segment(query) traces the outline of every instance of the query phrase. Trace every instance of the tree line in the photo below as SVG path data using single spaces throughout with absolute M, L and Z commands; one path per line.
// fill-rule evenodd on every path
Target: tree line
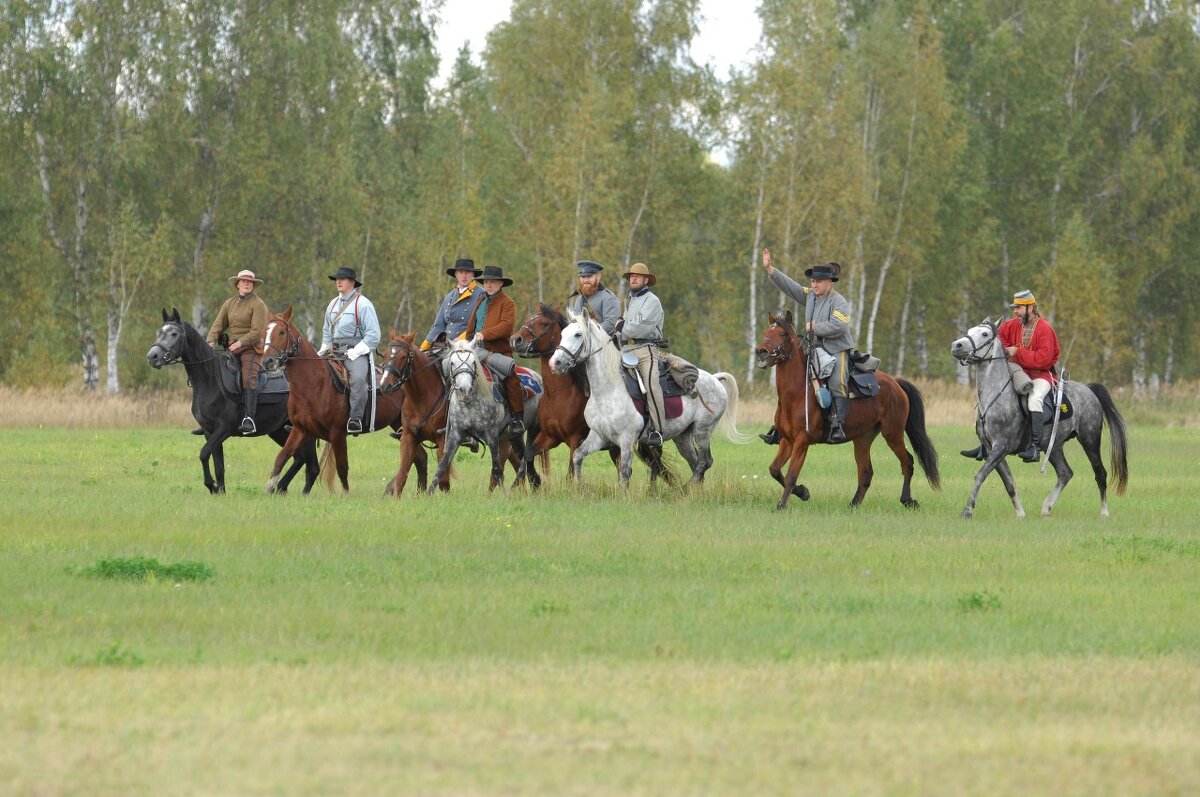
M 291 303 L 309 333 L 333 289 L 325 277 L 344 264 L 357 269 L 386 326 L 423 333 L 449 283 L 443 272 L 460 255 L 503 266 L 520 311 L 566 299 L 580 258 L 601 261 L 610 288 L 633 261 L 647 262 L 657 275 L 673 349 L 705 366 L 759 381 L 749 350 L 783 299 L 764 279 L 758 255 L 765 246 L 793 278 L 813 263 L 835 260 L 844 266 L 838 288 L 852 301 L 858 342 L 898 375 L 965 378 L 947 352 L 950 339 L 985 316 L 1002 314 L 1013 291 L 1031 287 L 1058 330 L 1068 367 L 1079 377 L 1142 386 L 1196 377 L 1200 241 L 1200 3 L 1157 0 L 760 0 L 761 38 L 751 63 L 725 78 L 690 57 L 699 22 L 697 0 L 516 0 L 479 55 L 462 49 L 444 86 L 436 82 L 439 3 L 416 0 L 256 3 L 240 0 L 17 0 L 0 11 L 0 283 L 5 301 L 0 379 L 9 384 L 77 384 L 110 390 L 171 382 L 143 364 L 162 306 L 176 306 L 201 329 L 230 292 L 224 278 L 248 267 L 268 281 L 261 293 L 274 310 Z

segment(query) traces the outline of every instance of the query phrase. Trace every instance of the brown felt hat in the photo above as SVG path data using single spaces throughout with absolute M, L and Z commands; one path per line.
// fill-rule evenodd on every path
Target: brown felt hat
M 231 286 L 236 287 L 238 281 L 245 279 L 249 280 L 255 284 L 256 286 L 264 283 L 263 279 L 257 278 L 253 271 L 243 269 L 237 274 L 228 278 L 228 281 Z
M 653 287 L 656 283 L 656 278 L 645 264 L 640 262 L 632 264 L 629 271 L 622 275 L 624 279 L 628 279 L 632 275 L 640 275 L 648 277 L 648 285 Z

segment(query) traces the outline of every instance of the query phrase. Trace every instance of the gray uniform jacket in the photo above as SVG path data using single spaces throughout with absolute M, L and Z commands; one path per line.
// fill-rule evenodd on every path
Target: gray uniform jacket
M 617 297 L 610 291 L 601 284 L 591 297 L 585 297 L 577 291 L 568 299 L 568 309 L 578 314 L 582 313 L 585 304 L 594 312 L 605 332 L 611 335 L 615 323 L 620 314 L 620 306 Z
M 832 355 L 854 348 L 855 343 L 850 323 L 851 306 L 848 300 L 835 290 L 831 290 L 823 297 L 819 298 L 807 287 L 800 285 L 778 269 L 769 277 L 782 293 L 798 302 L 805 302 L 805 322 L 813 321 L 813 333 L 819 346 Z
M 424 340 L 432 343 L 441 333 L 445 333 L 447 341 L 451 341 L 462 335 L 465 331 L 478 301 L 486 292 L 478 282 L 472 281 L 466 292 L 460 294 L 457 285 L 445 296 L 440 306 L 433 324 Z
M 636 345 L 654 342 L 662 338 L 665 315 L 660 301 L 654 293 L 647 289 L 637 294 L 630 294 L 624 316 L 625 321 L 620 333 L 624 348 L 630 348 Z

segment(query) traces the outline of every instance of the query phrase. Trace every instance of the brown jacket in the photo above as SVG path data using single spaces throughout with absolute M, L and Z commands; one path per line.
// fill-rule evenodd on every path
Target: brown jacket
M 510 339 L 515 330 L 516 312 L 515 302 L 501 290 L 495 296 L 491 297 L 485 314 L 482 344 L 487 351 L 512 357 L 513 352 Z M 484 293 L 472 308 L 465 334 L 466 339 L 472 339 L 476 332 L 476 312 L 479 302 L 486 298 Z
M 230 297 L 221 307 L 208 333 L 207 341 L 210 346 L 216 345 L 219 335 L 226 331 L 231 344 L 236 340 L 241 342 L 243 348 L 251 348 L 259 344 L 270 315 L 267 305 L 255 292 L 243 298 L 239 296 Z

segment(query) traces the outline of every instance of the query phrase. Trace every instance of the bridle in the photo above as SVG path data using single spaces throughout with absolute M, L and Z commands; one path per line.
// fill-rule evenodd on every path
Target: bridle
M 786 362 L 794 356 L 796 348 L 792 340 L 792 335 L 788 333 L 787 329 L 777 323 L 771 326 L 777 326 L 783 331 L 782 340 L 779 345 L 772 349 L 766 349 L 766 355 L 772 363 L 770 364 L 778 365 Z
M 208 358 L 191 362 L 186 361 L 183 357 L 184 343 L 186 336 L 186 330 L 181 322 L 174 321 L 168 321 L 164 323 L 164 327 L 172 327 L 178 329 L 178 336 L 173 346 L 169 350 L 156 340 L 151 348 L 157 347 L 166 356 L 160 363 L 160 368 L 175 364 L 192 365 L 197 365 L 213 361 L 219 356 L 219 352 Z
M 471 379 L 471 385 L 473 388 L 476 377 L 478 361 L 474 353 L 470 351 L 453 350 L 446 356 L 450 361 L 451 368 L 449 378 L 452 383 L 456 377 L 462 374 L 469 374 Z
M 532 337 L 528 343 L 522 347 L 513 346 L 521 356 L 529 358 L 536 357 L 545 357 L 550 356 L 555 352 L 551 351 L 538 351 L 534 349 L 535 344 L 549 334 L 555 322 L 550 317 L 542 315 L 531 317 L 530 321 L 537 318 L 548 318 L 548 323 L 547 328 L 537 335 Z M 521 328 L 524 329 L 529 329 L 529 321 Z
M 419 369 L 414 369 L 416 348 L 401 339 L 389 341 L 387 363 L 380 368 L 384 373 L 393 377 L 395 381 L 381 388 L 381 392 L 390 393 L 402 387 L 417 371 L 437 365 L 437 361 L 432 359 Z M 395 366 L 395 359 L 402 350 L 408 353 L 404 367 L 400 369 Z
M 982 351 L 986 352 L 994 348 L 998 341 L 993 328 L 993 336 L 990 340 L 976 342 L 969 329 L 959 340 L 966 339 L 971 345 L 971 350 L 963 355 L 954 354 L 955 358 L 964 365 L 973 365 L 994 360 L 1005 359 L 1005 355 L 984 356 L 979 353 Z
M 283 323 L 285 331 L 287 348 L 280 351 L 276 358 L 278 367 L 286 366 L 289 360 L 298 359 L 300 350 L 300 336 L 291 322 L 270 321 L 267 328 L 278 323 Z M 271 348 L 270 337 L 264 335 L 264 348 L 262 358 L 265 366 Z
M 582 320 L 579 324 L 581 332 L 581 340 L 577 351 L 572 352 L 561 342 L 552 355 L 561 352 L 569 362 L 568 366 L 563 372 L 575 368 L 581 360 L 587 359 L 601 349 L 593 347 L 586 352 L 583 351 L 585 344 L 591 342 L 588 340 L 590 331 Z

